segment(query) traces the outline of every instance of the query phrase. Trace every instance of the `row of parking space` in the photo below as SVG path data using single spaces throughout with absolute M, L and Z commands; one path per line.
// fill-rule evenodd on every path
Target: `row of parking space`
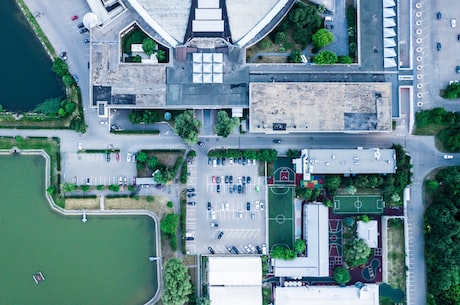
M 253 184 L 247 185 L 249 184 L 207 184 L 207 192 L 210 193 L 225 193 L 239 195 L 250 193 L 259 193 L 260 191 L 260 185 L 258 184 Z
M 80 177 L 74 176 L 72 180 L 72 183 L 79 185 L 110 185 L 114 184 L 125 185 L 134 185 L 135 183 L 135 177 L 119 176 L 98 176 Z
M 210 211 L 207 216 L 207 220 L 239 220 L 250 219 L 254 220 L 257 219 L 261 219 L 265 215 L 260 210 L 250 211 L 239 209 L 241 210 L 227 211 Z
M 209 246 L 207 250 L 208 250 L 208 253 L 213 254 L 247 254 L 245 255 L 254 254 L 261 254 L 266 253 L 266 246 L 264 245 L 259 245 L 248 244 L 244 245 L 214 245 L 213 247 Z
M 228 240 L 238 240 L 242 241 L 246 240 L 250 240 L 258 238 L 261 234 L 261 230 L 259 229 L 228 229 L 226 230 L 215 230 L 215 231 L 211 233 L 211 238 L 217 240 L 217 238 L 220 232 L 224 233 L 220 239 L 221 240 L 223 241 Z

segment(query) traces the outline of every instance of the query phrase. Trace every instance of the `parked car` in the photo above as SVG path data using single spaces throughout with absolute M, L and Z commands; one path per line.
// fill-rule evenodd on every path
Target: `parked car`
M 66 51 L 62 51 L 60 54 L 60 58 L 65 61 L 66 59 L 67 61 L 67 56 L 65 55 L 67 55 Z
M 187 194 L 188 199 L 189 198 L 192 198 L 196 196 L 196 194 L 194 193 L 191 193 Z
M 194 201 L 190 201 L 186 204 L 193 206 L 197 205 L 196 204 L 196 202 Z
M 212 176 L 212 182 L 213 184 L 216 183 L 216 176 Z
M 249 176 L 247 176 L 246 181 L 247 184 L 250 184 L 251 182 L 251 177 Z
M 242 211 L 240 210 L 239 209 L 237 214 L 238 218 L 240 218 L 241 220 L 242 216 Z
M 233 249 L 232 246 L 226 246 L 226 249 L 231 253 L 233 253 Z
M 225 210 L 228 211 L 229 209 L 229 204 L 227 201 L 225 204 Z
M 118 183 L 120 186 L 123 184 L 123 177 L 121 176 L 119 176 Z
M 79 32 L 81 33 L 79 34 L 83 34 L 89 32 L 89 30 L 88 29 L 84 27 L 85 28 L 81 28 Z
M 188 240 L 194 240 L 195 238 L 195 234 L 190 232 L 187 232 L 185 235 L 185 239 Z
M 229 177 L 229 183 L 232 184 L 233 184 L 233 177 L 231 174 Z
M 242 185 L 238 185 L 238 193 L 240 194 L 242 191 Z
M 84 43 L 89 43 L 90 42 L 89 38 L 85 38 L 84 41 Z
M 211 222 L 211 227 L 218 227 L 218 223 L 216 222 Z
M 456 27 L 456 19 L 454 18 L 450 20 L 451 27 L 454 28 Z
M 251 244 L 248 245 L 248 246 L 252 253 L 256 253 L 257 251 L 255 247 Z
M 216 253 L 214 249 L 213 248 L 209 246 L 208 249 L 208 250 L 211 254 L 215 254 Z
M 243 176 L 242 179 L 242 183 L 243 185 L 246 184 L 246 176 Z
M 225 180 L 224 178 L 226 184 L 230 183 L 229 182 L 229 176 L 225 176 Z
M 209 157 L 208 160 L 208 165 L 211 165 L 212 163 L 212 158 Z
M 109 162 L 110 162 L 111 158 L 110 153 L 106 153 L 106 161 Z
M 187 192 L 195 192 L 195 188 L 187 188 Z
M 436 14 L 436 18 L 439 20 L 442 19 L 442 16 L 441 12 L 437 12 Z
M 216 218 L 216 213 L 217 212 L 213 211 L 212 210 L 211 215 L 212 220 L 215 220 Z
M 277 144 L 281 144 L 281 140 L 279 139 L 275 139 L 274 138 L 273 143 Z
M 439 41 L 438 43 L 437 41 L 436 46 L 437 51 L 440 51 L 442 47 L 441 43 Z
M 444 155 L 444 157 L 443 155 L 444 159 L 453 159 L 454 156 L 452 155 Z
M 78 77 L 76 74 L 73 74 L 72 76 L 75 82 L 78 83 L 79 82 L 79 78 Z
M 85 27 L 83 23 L 79 23 L 77 26 L 80 30 L 81 29 Z
M 259 208 L 259 203 L 260 203 L 257 199 L 255 203 L 256 209 L 257 211 Z
M 257 245 L 256 248 L 256 250 L 258 254 L 262 254 L 262 250 L 260 246 Z
M 216 187 L 216 192 L 219 193 L 220 193 L 221 189 L 221 188 L 220 184 L 217 184 Z
M 222 165 L 226 165 L 226 159 L 224 156 L 222 159 Z
M 251 253 L 251 251 L 248 245 L 245 245 L 244 248 L 247 253 Z
M 219 183 L 217 184 L 221 183 L 221 180 L 220 176 L 216 176 L 216 183 Z
M 86 183 L 89 187 L 90 184 L 90 178 L 87 178 Z
M 233 246 L 232 245 L 232 249 L 233 253 L 238 254 L 240 254 L 240 252 L 237 247 Z
M 203 146 L 204 143 L 201 141 L 200 141 L 196 143 L 200 146 Z
M 460 66 L 456 66 L 456 73 L 459 74 L 460 74 Z
M 260 202 L 260 210 L 263 211 L 264 209 L 264 202 Z
M 251 202 L 247 202 L 246 205 L 247 212 L 248 210 L 249 212 L 251 208 L 250 203 Z
M 266 244 L 262 244 L 261 246 L 262 250 L 262 254 L 265 255 L 267 255 L 267 248 Z
M 131 162 L 131 160 L 132 156 L 130 152 L 128 152 L 127 155 L 127 162 Z
M 73 15 L 71 18 L 72 21 L 74 21 L 78 19 L 80 17 L 77 15 Z
M 223 231 L 220 231 L 218 235 L 217 234 L 217 239 L 221 239 L 223 237 L 224 233 Z
M 250 217 L 251 219 L 255 219 L 255 213 L 253 212 L 251 212 Z

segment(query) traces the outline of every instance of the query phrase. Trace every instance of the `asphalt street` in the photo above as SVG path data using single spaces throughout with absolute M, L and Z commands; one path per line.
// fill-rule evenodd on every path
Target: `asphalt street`
M 132 165 L 125 166 L 127 152 L 143 149 L 185 149 L 189 148 L 172 131 L 168 126 L 161 126 L 161 136 L 143 135 L 116 135 L 109 133 L 109 126 L 100 124 L 96 111 L 89 108 L 89 78 L 87 64 L 89 57 L 89 44 L 84 44 L 83 40 L 87 35 L 79 34 L 77 26 L 84 14 L 90 11 L 85 1 L 74 1 L 70 0 L 54 1 L 24 0 L 32 12 L 41 12 L 38 22 L 58 52 L 67 50 L 69 67 L 72 73 L 78 75 L 85 109 L 85 120 L 89 126 L 87 134 L 80 134 L 66 130 L 0 130 L 0 136 L 24 136 L 57 137 L 61 139 L 62 165 L 63 173 L 72 172 L 77 173 L 64 178 L 71 179 L 77 175 L 82 177 L 89 176 L 87 171 L 96 167 L 95 173 L 90 176 L 103 175 L 110 177 L 120 175 L 132 176 L 134 169 Z M 410 199 L 407 205 L 408 241 L 408 305 L 424 305 L 426 286 L 422 226 L 424 209 L 422 193 L 423 179 L 428 173 L 439 167 L 454 165 L 460 165 L 460 154 L 454 154 L 454 158 L 449 160 L 443 159 L 443 153 L 436 149 L 433 137 L 413 136 L 399 130 L 389 134 L 347 134 L 323 133 L 292 135 L 283 135 L 281 144 L 273 144 L 272 140 L 281 136 L 250 134 L 230 136 L 226 138 L 211 136 L 199 138 L 205 145 L 192 147 L 198 152 L 197 162 L 205 162 L 208 150 L 215 148 L 276 148 L 280 154 L 286 154 L 288 149 L 321 148 L 388 147 L 395 143 L 402 144 L 411 156 L 413 164 L 413 183 L 410 187 Z M 439 97 L 439 89 L 445 86 L 446 81 L 455 76 L 450 69 L 457 59 L 448 49 L 450 44 L 460 44 L 455 39 L 456 32 L 450 28 L 449 20 L 455 12 L 448 12 L 452 7 L 447 0 L 440 0 L 435 3 L 423 2 L 422 17 L 421 52 L 422 78 L 423 92 L 422 96 L 423 108 L 444 107 L 450 111 L 459 110 L 455 101 L 445 101 Z M 76 157 L 77 143 L 81 143 L 86 148 L 102 149 L 111 143 L 114 148 L 120 149 L 120 163 L 106 164 L 104 160 L 94 160 L 83 163 Z M 284 65 L 252 65 L 250 74 L 272 73 L 274 77 L 285 71 L 295 75 L 307 72 L 320 74 L 331 73 L 318 66 Z M 370 79 L 381 77 L 379 73 L 360 71 L 357 67 L 337 67 L 341 74 L 345 72 Z M 434 55 L 433 43 L 439 39 L 443 41 L 443 50 Z M 174 200 L 176 212 L 178 210 L 178 190 L 172 188 L 171 195 Z M 435 20 L 435 13 L 441 9 L 445 17 L 440 21 Z M 80 20 L 71 21 L 71 15 L 80 15 Z M 439 30 L 431 32 L 430 28 L 435 22 Z M 100 165 L 117 174 L 108 174 Z M 448 73 L 442 75 L 444 66 L 448 67 Z M 411 113 L 405 112 L 403 116 L 410 117 Z

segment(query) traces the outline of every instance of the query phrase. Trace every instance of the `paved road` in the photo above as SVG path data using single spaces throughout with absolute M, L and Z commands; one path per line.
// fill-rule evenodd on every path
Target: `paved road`
M 85 148 L 100 148 L 110 144 L 121 150 L 121 156 L 126 156 L 127 152 L 142 149 L 184 149 L 188 147 L 168 130 L 162 130 L 162 137 L 145 135 L 133 136 L 115 135 L 108 133 L 108 125 L 100 125 L 95 110 L 89 109 L 89 78 L 87 66 L 89 55 L 88 45 L 83 44 L 84 35 L 80 35 L 76 27 L 77 22 L 69 20 L 72 15 L 77 14 L 81 17 L 90 10 L 85 1 L 62 0 L 57 3 L 37 0 L 25 0 L 31 11 L 45 13 L 37 20 L 58 51 L 67 50 L 70 70 L 79 77 L 85 111 L 85 119 L 90 127 L 87 133 L 82 135 L 71 131 L 53 130 L 0 130 L 0 135 L 11 136 L 19 135 L 26 136 L 55 136 L 61 138 L 61 149 L 66 163 L 66 154 L 74 154 L 77 149 L 77 143 L 82 142 Z M 292 135 L 284 136 L 281 144 L 275 146 L 281 154 L 285 154 L 289 148 L 351 148 L 360 146 L 365 147 L 389 147 L 393 142 L 404 145 L 412 157 L 413 163 L 414 181 L 411 187 L 411 198 L 407 209 L 409 248 L 409 292 L 410 305 L 425 305 L 425 294 L 420 292 L 426 290 L 422 228 L 423 212 L 422 183 L 426 174 L 437 167 L 460 164 L 460 154 L 455 154 L 454 160 L 444 160 L 441 153 L 436 150 L 433 138 L 429 137 L 399 136 L 393 133 L 387 134 L 318 134 Z M 432 53 L 433 41 L 438 38 L 429 35 L 435 11 L 441 4 L 445 8 L 448 0 L 441 0 L 431 7 L 429 2 L 423 2 L 424 33 L 422 46 L 423 50 L 423 84 L 425 89 L 423 97 L 424 107 L 442 106 L 451 111 L 459 109 L 455 102 L 442 100 L 439 96 L 438 87 L 429 85 L 439 80 L 439 68 L 432 64 Z M 211 148 L 263 148 L 272 146 L 272 136 L 260 135 L 242 135 L 240 136 L 231 136 L 225 139 L 210 136 L 201 138 L 205 145 L 194 147 L 202 158 Z M 290 66 L 278 66 L 254 65 L 250 67 L 252 75 L 262 73 L 273 73 L 273 78 L 279 72 L 299 73 L 312 72 L 319 75 L 331 72 L 323 71 L 324 67 L 296 65 Z M 382 77 L 382 73 L 358 71 L 358 67 L 334 67 L 334 71 L 360 76 L 368 74 L 367 78 Z M 64 172 L 76 164 L 69 163 L 63 166 Z M 451 39 L 443 45 L 446 49 Z M 445 10 L 446 18 L 449 11 Z M 79 170 L 85 171 L 85 167 Z

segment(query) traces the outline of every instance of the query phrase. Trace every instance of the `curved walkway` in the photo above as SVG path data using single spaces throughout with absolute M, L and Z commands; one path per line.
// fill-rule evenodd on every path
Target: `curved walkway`
M 0 150 L 0 155 L 9 155 L 13 153 L 19 153 L 23 155 L 40 155 L 46 160 L 45 173 L 45 194 L 51 208 L 55 211 L 63 215 L 70 216 L 81 215 L 83 214 L 82 210 L 67 210 L 56 205 L 52 197 L 46 190 L 50 185 L 50 174 L 51 170 L 50 165 L 50 156 L 43 150 L 19 150 L 17 147 L 10 150 Z M 85 210 L 86 215 L 108 216 L 112 216 L 116 215 L 121 216 L 148 216 L 152 218 L 155 228 L 155 239 L 156 245 L 155 247 L 156 251 L 155 256 L 161 258 L 161 246 L 159 220 L 156 214 L 149 210 L 131 210 Z M 162 288 L 162 264 L 161 259 L 157 259 L 157 271 L 158 287 L 156 293 L 150 300 L 145 303 L 145 305 L 153 305 L 160 299 Z

